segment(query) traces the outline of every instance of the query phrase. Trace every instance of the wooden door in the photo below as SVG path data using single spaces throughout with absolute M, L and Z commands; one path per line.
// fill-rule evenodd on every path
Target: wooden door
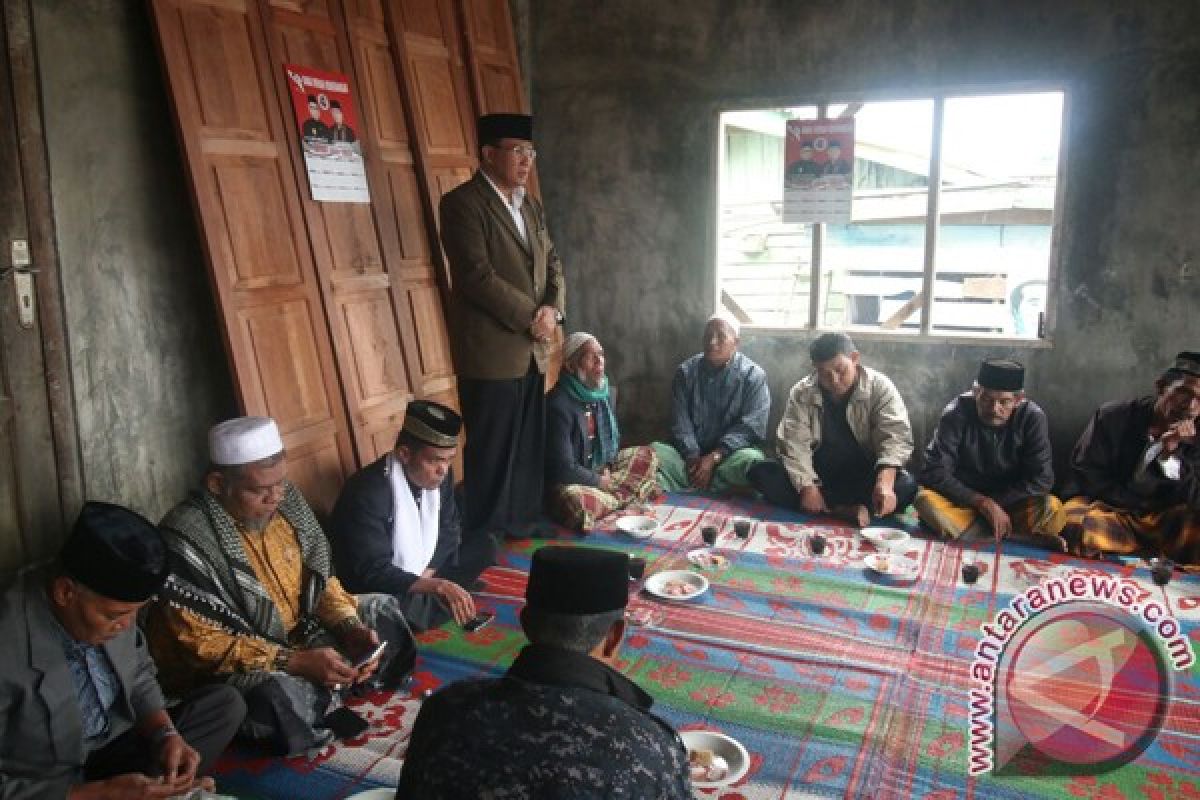
M 471 101 L 457 13 L 453 0 L 385 0 L 385 14 L 390 43 L 398 57 L 398 79 L 408 98 L 412 138 L 415 143 L 430 205 L 435 217 L 442 195 L 470 178 L 478 164 L 475 128 L 476 113 Z M 446 287 L 450 286 L 449 270 L 443 270 L 440 277 Z
M 345 476 L 355 468 L 354 448 L 313 254 L 328 258 L 328 233 L 310 245 L 306 210 L 296 186 L 294 125 L 284 125 L 277 96 L 275 66 L 269 58 L 258 4 L 253 0 L 151 0 L 161 51 L 187 165 L 239 399 L 246 413 L 271 415 L 279 423 L 288 454 L 289 475 L 319 512 L 329 511 Z M 355 245 L 343 258 L 369 272 L 380 267 L 369 215 L 348 213 L 336 217 L 337 234 Z
M 28 3 L 8 2 L 0 16 L 0 573 L 8 573 L 22 565 L 55 555 L 81 500 L 77 445 L 62 335 L 61 308 L 45 160 Z

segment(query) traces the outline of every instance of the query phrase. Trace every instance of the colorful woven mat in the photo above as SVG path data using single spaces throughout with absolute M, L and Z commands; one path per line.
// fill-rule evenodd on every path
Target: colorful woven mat
M 911 514 L 900 525 L 916 534 L 901 550 L 917 564 L 915 573 L 896 579 L 881 576 L 866 564 L 878 549 L 855 530 L 830 519 L 815 519 L 744 501 L 676 494 L 645 510 L 660 526 L 650 539 L 634 539 L 611 526 L 584 537 L 548 527 L 505 547 L 499 564 L 487 572 L 479 605 L 497 611 L 492 625 L 468 635 L 452 624 L 421 635 L 421 659 L 408 692 L 376 695 L 350 702 L 372 725 L 364 735 L 328 748 L 313 760 L 257 758 L 241 750 L 226 755 L 217 766 L 219 789 L 255 800 L 327 800 L 396 784 L 411 725 L 424 692 L 461 678 L 502 673 L 525 643 L 518 622 L 530 554 L 549 540 L 617 549 L 647 559 L 647 576 L 669 569 L 693 568 L 708 577 L 710 590 L 690 601 L 666 602 L 631 584 L 630 616 L 649 624 L 632 626 L 623 651 L 622 670 L 656 698 L 656 711 L 682 730 L 711 728 L 741 741 L 752 757 L 749 772 L 732 787 L 697 791 L 697 797 L 742 800 L 824 797 L 917 798 L 1200 798 L 1200 666 L 1172 674 L 1169 710 L 1155 739 L 1131 762 L 1105 769 L 1067 767 L 1026 744 L 1002 769 L 969 777 L 971 668 L 981 626 L 1044 578 L 1077 574 L 1128 578 L 1139 587 L 1143 604 L 1154 600 L 1181 623 L 1183 636 L 1195 642 L 1200 620 L 1200 577 L 1178 575 L 1168 587 L 1155 587 L 1141 562 L 1083 562 L 1015 545 L 945 545 L 917 532 Z M 717 569 L 699 569 L 689 560 L 708 524 L 720 530 L 715 550 L 728 560 Z M 971 587 L 961 579 L 963 555 L 977 560 L 982 577 Z M 752 520 L 748 539 L 733 533 L 737 516 Z M 828 544 L 821 556 L 812 555 L 811 537 L 818 533 Z

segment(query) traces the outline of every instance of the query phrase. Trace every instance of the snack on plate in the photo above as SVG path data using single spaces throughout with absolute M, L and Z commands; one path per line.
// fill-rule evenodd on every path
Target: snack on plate
M 675 597 L 686 597 L 695 593 L 698 589 L 688 582 L 681 580 L 670 580 L 663 583 L 661 591 L 665 595 Z
M 692 554 L 691 560 L 698 566 L 707 569 L 719 569 L 728 564 L 728 558 L 722 554 L 708 551 L 700 551 Z
M 713 751 L 706 749 L 688 750 L 690 776 L 693 781 L 715 782 L 725 779 L 730 771 L 728 763 L 725 758 L 715 755 Z

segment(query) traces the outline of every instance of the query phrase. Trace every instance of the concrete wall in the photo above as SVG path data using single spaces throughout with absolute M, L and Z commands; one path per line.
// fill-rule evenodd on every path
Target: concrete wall
M 87 497 L 125 503 L 156 519 L 183 496 L 204 467 L 206 427 L 234 410 L 233 393 L 146 5 L 132 0 L 34 0 L 34 21 L 73 377 Z
M 1104 400 L 1148 392 L 1157 373 L 1179 349 L 1200 347 L 1195 305 L 1200 292 L 1200 146 L 1200 3 L 1113 0 L 865 0 L 701 0 L 649 3 L 639 0 L 531 0 L 533 104 L 538 114 L 539 170 L 552 233 L 568 268 L 569 327 L 590 330 L 603 338 L 621 394 L 623 427 L 635 440 L 663 434 L 671 372 L 680 359 L 698 350 L 701 323 L 716 305 L 712 257 L 717 111 L 731 104 L 811 102 L 841 91 L 910 91 L 914 88 L 1050 80 L 1067 82 L 1071 105 L 1066 206 L 1063 210 L 1062 265 L 1055 284 L 1058 319 L 1052 347 L 1040 349 L 877 341 L 860 341 L 865 360 L 893 376 L 909 405 L 918 441 L 924 442 L 948 398 L 969 385 L 981 356 L 1005 353 L 1028 363 L 1030 393 L 1048 410 L 1060 465 L 1094 407 Z M 789 386 L 807 370 L 807 334 L 785 336 L 743 335 L 743 349 L 770 374 L 777 420 Z

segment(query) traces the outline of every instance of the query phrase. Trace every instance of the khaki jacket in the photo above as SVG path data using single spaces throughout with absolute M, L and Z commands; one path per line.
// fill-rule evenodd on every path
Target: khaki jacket
M 876 467 L 903 467 L 913 452 L 913 435 L 904 402 L 892 381 L 881 373 L 861 365 L 858 369 L 858 378 L 847 407 L 847 422 L 857 442 L 875 461 Z M 821 484 L 813 466 L 813 454 L 821 443 L 822 394 L 814 372 L 801 380 L 791 388 L 785 412 L 777 430 L 776 450 L 796 490 Z
M 535 342 L 529 331 L 536 309 L 543 304 L 565 311 L 565 292 L 562 266 L 549 235 L 542 206 L 528 195 L 521 206 L 529 243 L 521 238 L 508 210 L 484 175 L 477 171 L 473 178 L 445 195 L 440 202 L 441 240 L 447 256 L 452 280 L 449 308 L 449 329 L 456 371 L 460 378 L 491 380 L 516 379 L 527 373 L 532 355 L 540 372 L 546 372 L 553 344 Z

